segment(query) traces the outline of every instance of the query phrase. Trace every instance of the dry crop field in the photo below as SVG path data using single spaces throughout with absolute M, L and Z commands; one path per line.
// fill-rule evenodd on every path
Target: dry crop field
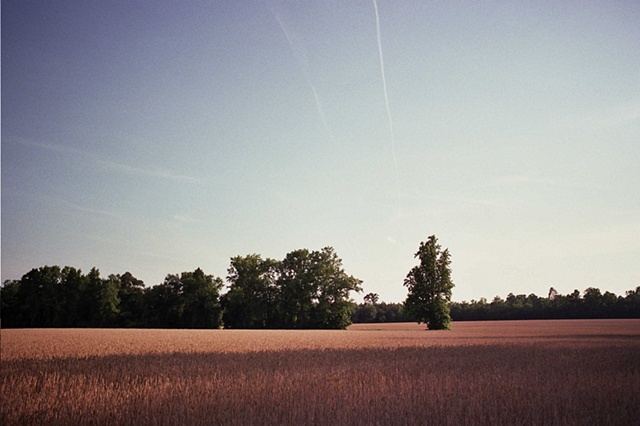
M 1 330 L 0 423 L 4 425 L 163 424 L 233 424 L 394 425 L 533 424 L 640 425 L 640 320 L 568 320 L 564 321 L 519 321 L 454 323 L 451 331 L 425 331 L 421 324 L 355 325 L 346 331 L 159 330 L 53 329 Z

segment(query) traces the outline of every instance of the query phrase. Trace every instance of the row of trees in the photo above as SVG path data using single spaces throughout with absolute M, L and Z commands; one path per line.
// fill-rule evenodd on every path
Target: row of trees
M 540 297 L 534 294 L 510 294 L 504 299 L 497 296 L 490 302 L 483 298 L 469 302 L 452 302 L 449 305 L 452 321 L 503 320 L 547 319 L 585 319 L 608 318 L 640 318 L 640 286 L 633 290 L 626 291 L 625 296 L 618 296 L 606 290 L 603 294 L 599 288 L 589 287 L 581 293 L 577 289 L 566 295 L 560 295 L 552 287 L 547 297 Z M 353 323 L 413 322 L 417 319 L 407 311 L 404 303 L 391 303 L 379 302 L 379 296 L 375 293 L 365 294 L 363 303 L 357 305 L 352 316 Z
M 102 278 L 95 267 L 87 275 L 72 267 L 47 266 L 33 269 L 18 280 L 5 281 L 0 291 L 0 316 L 3 327 L 136 327 L 159 328 L 218 328 L 224 326 L 230 328 L 345 328 L 349 325 L 354 304 L 349 297 L 349 291 L 360 291 L 361 281 L 344 273 L 341 261 L 331 246 L 318 251 L 297 250 L 287 254 L 284 260 L 262 259 L 260 255 L 239 256 L 232 258 L 227 277 L 229 291 L 221 295 L 224 284 L 223 279 L 206 274 L 199 268 L 194 271 L 167 275 L 163 283 L 149 287 L 129 273 Z
M 474 320 L 586 318 L 640 318 L 640 286 L 623 297 L 591 287 L 582 295 L 576 290 L 567 296 L 559 295 L 552 287 L 547 297 L 516 295 L 511 294 L 504 300 L 496 296 L 490 304 L 485 300 L 456 303 L 451 301 L 452 283 L 449 250 L 442 248 L 434 234 L 420 244 L 415 256 L 420 262 L 409 271 L 404 281 L 409 293 L 403 304 L 378 303 L 378 294 L 366 294 L 363 304 L 355 305 L 349 297 L 351 291 L 361 292 L 361 280 L 346 274 L 334 249 L 330 247 L 317 251 L 302 249 L 288 253 L 283 260 L 264 259 L 258 254 L 232 257 L 227 278 L 227 293 L 220 295 L 225 283 L 222 279 L 204 273 L 201 269 L 167 276 L 162 284 L 149 288 L 129 273 L 102 278 L 95 267 L 86 275 L 71 267 L 47 266 L 32 270 L 19 280 L 6 281 L 0 290 L 0 316 L 3 327 L 137 327 L 192 328 L 235 328 L 344 329 L 352 322 L 384 322 L 417 321 L 426 324 L 428 329 L 448 329 L 452 319 L 457 321 Z
M 407 312 L 404 303 L 391 303 L 379 302 L 379 295 L 376 293 L 367 293 L 363 299 L 363 303 L 357 305 L 353 311 L 351 320 L 355 323 L 374 323 L 401 322 L 415 321 Z
M 122 275 L 110 275 L 106 278 L 101 277 L 98 269 L 94 268 L 86 275 L 74 267 L 44 266 L 30 271 L 19 280 L 5 281 L 1 290 L 1 308 L 0 313 L 3 327 L 124 327 L 215 328 L 220 326 L 222 313 L 219 296 L 223 283 L 221 279 L 205 274 L 201 269 L 176 275 L 168 274 L 163 283 L 147 289 L 143 282 L 128 272 Z
M 589 287 L 581 294 L 578 290 L 566 295 L 561 295 L 552 287 L 547 297 L 539 297 L 534 294 L 526 295 L 522 294 L 518 295 L 510 294 L 504 299 L 497 296 L 490 302 L 483 298 L 478 301 L 452 303 L 450 308 L 452 319 L 460 321 L 485 320 L 547 319 L 567 319 L 616 318 L 640 318 L 640 287 L 626 292 L 625 296 L 617 296 L 613 293 L 606 291 L 603 294 L 599 288 Z

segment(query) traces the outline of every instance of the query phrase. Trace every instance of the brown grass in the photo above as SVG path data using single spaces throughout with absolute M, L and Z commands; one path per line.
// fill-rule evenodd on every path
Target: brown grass
M 0 418 L 2 425 L 27 424 L 414 424 L 640 424 L 640 320 L 597 320 L 593 321 L 551 321 L 454 323 L 451 332 L 427 332 L 417 324 L 357 325 L 347 331 L 139 330 L 1 330 Z

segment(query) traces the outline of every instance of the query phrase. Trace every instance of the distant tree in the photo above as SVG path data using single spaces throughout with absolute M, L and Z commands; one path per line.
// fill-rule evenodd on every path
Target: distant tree
M 408 289 L 408 294 L 405 305 L 409 313 L 415 317 L 417 321 L 425 323 L 430 330 L 443 329 L 449 329 L 451 321 L 449 303 L 451 299 L 451 292 L 454 285 L 451 278 L 450 257 L 448 249 L 442 251 L 435 235 L 431 235 L 427 241 L 421 243 L 415 257 L 419 259 L 420 264 L 412 268 L 405 279 L 404 284 Z
M 604 301 L 603 296 L 599 288 L 592 287 L 588 287 L 584 292 L 583 300 L 583 304 L 587 318 L 596 318 L 602 316 L 601 313 L 604 307 Z
M 365 295 L 363 299 L 365 304 L 368 304 L 375 305 L 378 303 L 379 299 L 379 295 L 376 293 L 369 293 Z
M 352 316 L 352 321 L 356 323 L 369 323 L 378 322 L 378 309 L 373 304 L 367 303 L 362 303 L 356 307 Z
M 378 322 L 395 322 L 412 321 L 416 321 L 405 312 L 405 308 L 403 304 L 399 303 L 386 303 L 382 302 L 377 305 L 376 308 L 378 310 L 377 317 Z
M 633 318 L 640 318 L 640 285 L 633 290 L 626 291 L 626 296 L 621 302 L 621 309 L 623 313 L 624 317 Z

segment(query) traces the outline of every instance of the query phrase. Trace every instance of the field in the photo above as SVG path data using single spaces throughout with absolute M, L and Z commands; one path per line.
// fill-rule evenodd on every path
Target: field
M 565 321 L 519 321 L 454 323 L 451 331 L 426 331 L 418 324 L 356 325 L 344 331 L 156 330 L 34 329 L 1 331 L 0 423 L 4 425 L 163 424 L 237 424 L 390 425 L 537 424 L 640 425 L 640 320 L 569 320 Z

